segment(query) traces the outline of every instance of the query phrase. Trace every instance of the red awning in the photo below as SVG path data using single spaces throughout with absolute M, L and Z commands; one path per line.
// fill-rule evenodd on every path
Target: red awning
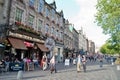
M 16 49 L 22 49 L 27 50 L 26 46 L 25 45 L 23 40 L 18 39 L 9 37 L 8 39 L 12 46 Z

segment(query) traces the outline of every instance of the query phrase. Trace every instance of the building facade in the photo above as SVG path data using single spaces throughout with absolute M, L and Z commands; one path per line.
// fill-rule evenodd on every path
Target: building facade
M 45 45 L 44 46 L 45 41 L 48 37 L 53 39 L 55 42 L 55 47 L 57 52 L 52 54 L 51 56 L 48 54 L 49 58 L 53 55 L 57 55 L 57 57 L 58 61 L 62 61 L 63 53 L 62 55 L 63 49 L 63 15 L 63 11 L 57 12 L 56 9 L 56 5 L 54 0 L 51 4 L 49 4 L 43 0 L 2 0 L 1 4 L 3 4 L 5 5 L 1 7 L 0 11 L 2 12 L 2 10 L 7 12 L 3 12 L 3 15 L 1 13 L 1 23 L 4 23 L 2 22 L 3 21 L 7 24 L 7 31 L 4 31 L 8 33 L 7 34 L 6 40 L 2 41 L 1 39 L 1 43 L 3 43 L 8 47 L 8 51 L 9 53 L 13 53 L 20 59 L 27 56 L 28 57 L 32 57 L 33 55 L 33 53 L 39 53 L 41 59 L 43 54 L 49 52 Z M 6 20 L 3 20 L 2 21 L 2 16 L 3 18 L 4 16 L 7 17 Z M 18 42 L 18 45 L 15 45 L 14 41 Z M 19 52 L 19 56 L 18 54 Z M 7 46 L 8 45 L 10 46 Z M 19 46 L 20 45 L 22 46 Z
M 73 28 L 73 50 L 74 54 L 78 53 L 79 51 L 79 34 L 75 28 Z
M 64 20 L 64 57 L 67 58 L 71 57 L 73 48 L 73 34 L 69 27 L 73 24 L 70 24 L 68 20 Z
M 87 52 L 88 50 L 88 40 L 84 34 L 83 33 L 83 29 L 79 30 L 79 50 L 81 51 L 82 49 L 82 52 Z

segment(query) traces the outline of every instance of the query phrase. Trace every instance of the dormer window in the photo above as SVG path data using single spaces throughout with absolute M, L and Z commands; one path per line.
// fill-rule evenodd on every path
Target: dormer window
M 48 17 L 50 12 L 50 11 L 46 6 L 46 17 Z
M 34 2 L 36 1 L 32 0 L 29 0 L 29 5 L 33 7 L 34 7 Z
M 39 13 L 43 12 L 44 4 L 43 0 L 39 0 L 39 4 L 38 11 Z
M 52 9 L 52 20 L 54 20 L 55 16 L 55 11 L 56 10 Z

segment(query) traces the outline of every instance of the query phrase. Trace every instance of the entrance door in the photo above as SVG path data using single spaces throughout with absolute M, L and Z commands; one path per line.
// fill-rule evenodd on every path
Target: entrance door
M 60 48 L 58 48 L 58 62 L 60 62 Z

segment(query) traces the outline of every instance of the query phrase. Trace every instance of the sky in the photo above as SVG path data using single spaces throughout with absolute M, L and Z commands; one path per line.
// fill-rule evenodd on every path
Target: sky
M 87 0 L 55 0 L 55 2 L 56 2 L 57 10 L 58 11 L 64 10 L 63 11 L 65 19 L 68 19 L 70 23 L 74 24 L 74 28 L 77 30 L 80 30 L 82 28 L 84 33 L 88 39 L 93 41 L 94 42 L 95 42 L 96 47 L 98 47 L 102 46 L 109 37 L 108 35 L 104 35 L 102 32 L 102 30 L 99 25 L 98 27 L 97 24 L 95 22 L 95 15 L 97 11 L 95 7 L 96 3 L 97 5 L 97 0 L 89 0 L 91 1 Z M 46 0 L 46 2 L 51 3 L 54 1 L 54 0 Z

